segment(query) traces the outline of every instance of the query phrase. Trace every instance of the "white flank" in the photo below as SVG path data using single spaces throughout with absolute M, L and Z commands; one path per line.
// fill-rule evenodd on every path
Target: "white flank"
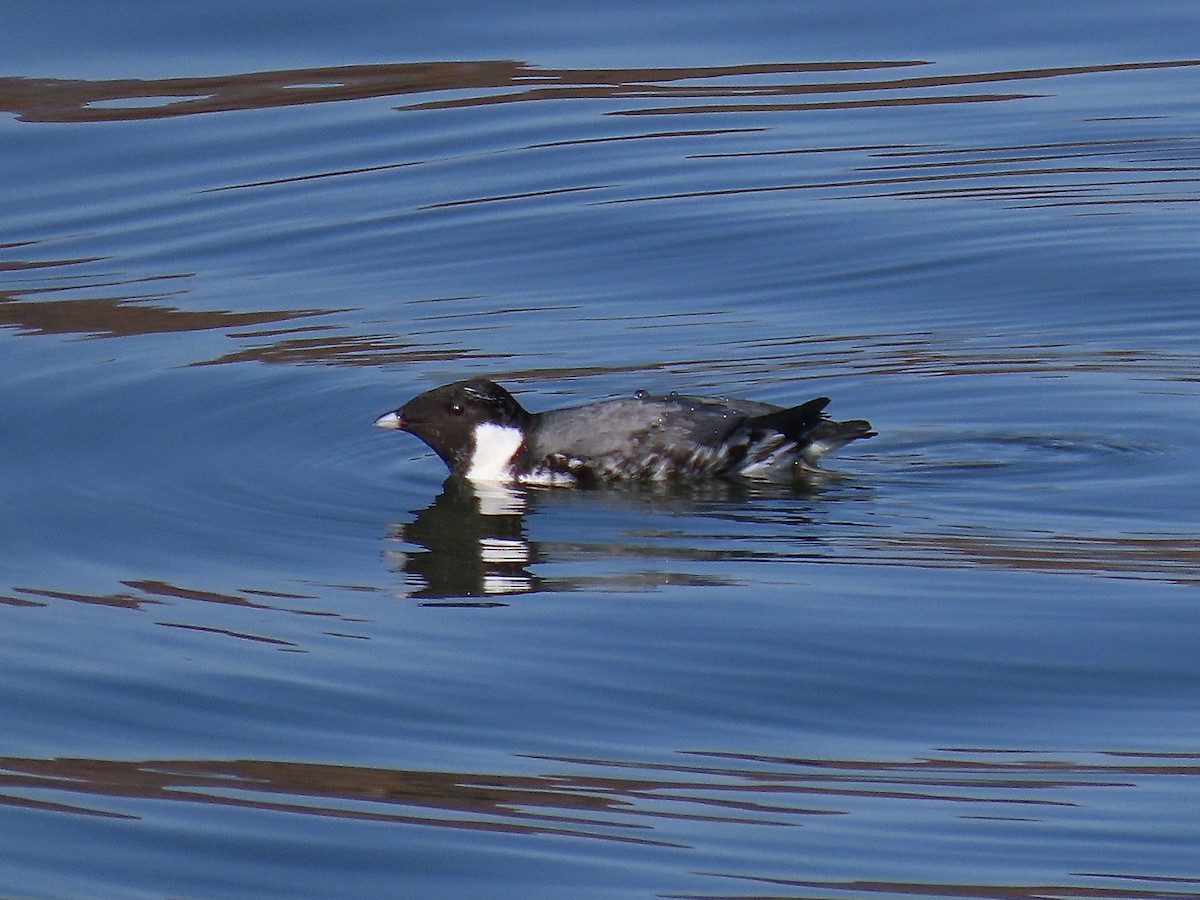
M 557 486 L 571 486 L 577 484 L 577 478 L 568 472 L 553 471 L 546 468 L 539 467 L 520 477 L 520 482 L 527 485 L 548 487 Z
M 523 443 L 523 434 L 519 429 L 487 422 L 483 422 L 476 426 L 474 432 L 474 450 L 470 466 L 466 474 L 467 479 L 479 481 L 513 481 L 511 465 L 513 459 Z

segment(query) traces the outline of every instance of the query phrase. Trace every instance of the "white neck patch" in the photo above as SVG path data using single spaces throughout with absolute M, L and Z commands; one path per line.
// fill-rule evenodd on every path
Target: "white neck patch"
M 476 425 L 474 432 L 474 450 L 470 466 L 466 474 L 467 479 L 482 481 L 510 481 L 514 478 L 511 468 L 512 461 L 524 441 L 524 434 L 517 428 L 486 422 Z

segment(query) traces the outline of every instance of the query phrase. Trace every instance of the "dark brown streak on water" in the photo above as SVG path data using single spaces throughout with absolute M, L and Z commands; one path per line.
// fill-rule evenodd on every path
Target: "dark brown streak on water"
M 22 271 L 90 263 L 100 261 L 103 257 L 83 257 L 77 258 L 54 260 L 0 260 L 0 272 Z M 29 246 L 35 242 L 29 241 L 27 242 L 17 242 L 0 245 L 0 249 L 12 249 Z
M 92 594 L 26 587 L 14 587 L 15 592 L 55 600 L 64 600 L 92 605 L 132 609 L 138 609 L 147 604 L 159 604 L 164 601 L 152 598 L 142 597 L 128 593 Z
M 332 611 L 309 607 L 262 602 L 268 599 L 286 601 L 315 601 L 320 598 L 316 595 L 263 590 L 245 589 L 235 594 L 181 586 L 154 579 L 130 579 L 120 583 L 133 590 L 108 593 L 88 593 L 19 586 L 11 589 L 22 597 L 0 597 L 0 603 L 9 605 L 46 606 L 44 602 L 25 600 L 24 596 L 75 602 L 94 605 L 137 610 L 149 605 L 181 605 L 174 601 L 181 601 L 239 607 L 246 609 L 280 612 L 297 615 L 328 618 L 351 622 L 360 621 Z M 161 625 L 230 634 L 282 645 L 291 643 L 276 638 L 237 634 L 220 629 L 200 625 L 160 622 Z
M 0 78 L 0 108 L 16 113 L 20 120 L 48 122 L 129 121 L 222 111 L 262 109 L 419 92 L 484 88 L 513 83 L 526 68 L 515 61 L 478 61 L 308 68 L 206 77 L 156 79 L 118 79 L 98 81 L 18 78 Z M 154 98 L 171 98 L 171 102 L 144 106 L 112 107 L 92 105 Z
M 438 91 L 490 90 L 518 85 L 598 83 L 612 97 L 629 85 L 654 80 L 734 77 L 918 65 L 923 61 L 848 61 L 662 69 L 572 70 L 537 69 L 519 61 L 482 60 L 309 68 L 205 77 L 156 79 L 120 79 L 97 81 L 0 77 L 0 108 L 15 113 L 21 121 L 61 122 L 141 120 L 209 112 L 274 108 L 315 103 Z M 165 99 L 167 102 L 128 106 L 98 106 L 141 100 Z M 489 94 L 476 98 L 476 103 L 491 102 Z
M 0 595 L 0 605 L 19 607 L 44 607 L 48 605 L 47 603 L 3 595 Z
M 1198 60 L 1172 60 L 1014 70 L 864 81 L 787 84 L 671 85 L 655 84 L 654 70 L 621 73 L 622 79 L 609 77 L 585 87 L 540 87 L 516 93 L 412 104 L 403 109 L 429 109 L 549 99 L 711 98 L 768 97 L 871 91 L 910 91 L 928 88 L 1038 79 L 1141 69 L 1173 68 L 1200 64 Z M 741 111 L 764 111 L 798 109 L 830 109 L 903 103 L 911 104 L 1011 99 L 1038 95 L 1003 93 L 930 96 L 920 95 L 876 101 L 832 101 L 821 103 L 782 104 L 719 104 L 661 107 L 616 111 L 624 115 Z M 719 77 L 698 73 L 695 77 Z
M 263 643 L 298 652 L 304 652 L 298 644 L 282 639 L 236 631 L 230 629 L 186 623 L 170 622 L 156 622 L 155 624 L 160 626 L 220 635 L 253 642 Z
M 66 334 L 79 333 L 97 336 L 121 336 L 229 329 L 325 315 L 343 311 L 330 309 L 272 310 L 236 312 L 229 310 L 189 310 L 164 304 L 161 300 L 170 295 L 160 291 L 144 295 L 128 294 L 55 300 L 40 299 L 41 295 L 103 290 L 134 285 L 181 281 L 191 277 L 185 273 L 167 274 L 128 278 L 92 275 L 64 276 L 58 271 L 63 267 L 96 262 L 96 258 L 54 260 L 37 259 L 0 261 L 0 272 L 51 270 L 39 283 L 25 283 L 0 290 L 0 327 L 16 327 L 24 334 Z M 181 288 L 172 294 L 180 296 L 187 292 Z
M 121 583 L 155 597 L 189 600 L 259 609 L 278 609 L 274 606 L 249 600 L 242 596 L 199 589 L 182 587 L 159 580 L 148 579 L 144 580 L 126 580 Z M 315 599 L 311 597 L 302 597 L 302 599 Z
M 12 295 L 0 291 L 0 327 L 15 326 L 24 334 L 59 334 L 80 333 L 106 337 L 223 329 L 284 321 L 304 316 L 324 315 L 327 311 L 315 310 L 245 312 L 222 310 L 187 310 L 118 297 L 48 301 L 26 301 L 12 299 Z
M 438 91 L 487 91 L 473 96 L 413 103 L 403 109 L 431 109 L 550 99 L 629 99 L 693 97 L 773 97 L 805 94 L 877 91 L 919 91 L 927 88 L 1054 78 L 1077 75 L 1198 65 L 1198 60 L 1145 61 L 857 81 L 759 84 L 737 80 L 742 78 L 928 65 L 921 60 L 843 61 L 709 67 L 571 70 L 539 69 L 522 62 L 480 60 L 296 69 L 208 77 L 90 81 L 10 77 L 0 79 L 0 106 L 26 121 L 126 121 L 220 111 L 257 109 Z M 1008 98 L 1022 95 L 1008 94 L 929 97 L 918 94 L 892 101 L 922 103 Z M 729 106 L 626 110 L 630 114 L 674 112 L 723 111 Z M 729 83 L 698 85 L 671 82 L 726 79 Z M 507 87 L 520 90 L 499 95 L 494 91 Z M 135 105 L 137 100 L 164 101 Z
M 267 760 L 123 760 L 0 757 L 0 788 L 25 793 L 41 790 L 66 791 L 90 796 L 196 802 L 322 816 L 515 833 L 560 835 L 678 847 L 686 845 L 649 834 L 654 821 L 674 820 L 765 825 L 798 825 L 805 816 L 849 813 L 845 810 L 799 806 L 791 800 L 798 795 L 879 799 L 1068 808 L 1078 805 L 1070 790 L 1134 785 L 1158 777 L 1196 777 L 1200 772 L 1195 756 L 1128 763 L 1085 763 L 1051 757 L 1012 763 L 1009 751 L 963 751 L 973 757 L 891 761 L 782 758 L 726 753 L 700 753 L 715 762 L 704 766 L 533 756 L 569 768 L 566 773 L 527 775 L 410 770 Z M 633 769 L 633 778 L 594 773 L 596 769 Z M 0 794 L 0 803 L 28 804 L 26 797 Z M 436 813 L 396 812 L 411 807 Z M 63 806 L 67 811 L 92 812 L 96 810 Z M 1000 761 L 980 757 L 1002 752 Z M 719 765 L 717 760 L 738 762 L 737 766 Z M 733 818 L 719 810 L 736 810 Z
M 595 814 L 624 811 L 621 799 L 588 789 L 563 790 L 557 778 L 415 771 L 258 760 L 167 760 L 29 759 L 0 757 L 0 787 L 23 790 L 51 789 L 95 796 L 195 802 L 331 817 L 514 833 L 563 835 L 659 846 L 684 846 L 635 833 L 650 828 L 648 824 L 600 818 Z M 438 811 L 436 816 L 392 812 L 405 806 Z M 0 803 L 26 804 L 27 799 L 0 794 Z M 279 796 L 302 798 L 309 802 L 279 802 Z M 224 795 L 233 788 L 243 796 Z

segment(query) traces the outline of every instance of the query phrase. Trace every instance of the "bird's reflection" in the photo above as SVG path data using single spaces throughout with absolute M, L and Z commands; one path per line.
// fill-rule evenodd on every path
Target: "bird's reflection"
M 404 571 L 420 583 L 411 596 L 424 599 L 461 598 L 455 605 L 478 606 L 503 605 L 499 597 L 538 590 L 538 580 L 527 568 L 535 559 L 535 548 L 526 537 L 524 520 L 528 499 L 524 489 L 501 484 L 478 485 L 457 476 L 447 479 L 442 491 L 430 506 L 417 512 L 410 523 L 395 526 L 393 535 L 411 546 L 394 554 Z
M 546 590 L 557 591 L 597 588 L 636 590 L 672 583 L 726 584 L 725 576 L 696 570 L 718 560 L 732 563 L 773 557 L 786 551 L 757 544 L 751 531 L 764 528 L 773 531 L 784 523 L 792 539 L 803 543 L 808 554 L 815 539 L 804 501 L 814 493 L 812 484 L 753 485 L 733 479 L 693 483 L 622 483 L 591 489 L 569 490 L 477 483 L 451 475 L 430 507 L 412 513 L 412 521 L 392 526 L 389 537 L 406 545 L 386 555 L 411 584 L 407 594 L 429 605 L 479 607 L 504 606 L 506 596 Z M 559 514 L 543 540 L 528 538 L 527 516 L 555 508 Z M 554 574 L 535 575 L 532 570 L 549 559 L 581 561 L 591 560 L 584 570 L 568 576 L 560 567 Z M 577 531 L 582 518 L 590 524 L 586 535 Z

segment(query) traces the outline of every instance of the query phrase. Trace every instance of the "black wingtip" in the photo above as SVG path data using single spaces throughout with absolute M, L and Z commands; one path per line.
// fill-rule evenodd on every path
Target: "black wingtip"
M 754 425 L 778 431 L 793 439 L 797 440 L 819 423 L 825 420 L 824 408 L 830 403 L 829 397 L 817 397 L 797 406 L 757 416 L 750 420 Z

